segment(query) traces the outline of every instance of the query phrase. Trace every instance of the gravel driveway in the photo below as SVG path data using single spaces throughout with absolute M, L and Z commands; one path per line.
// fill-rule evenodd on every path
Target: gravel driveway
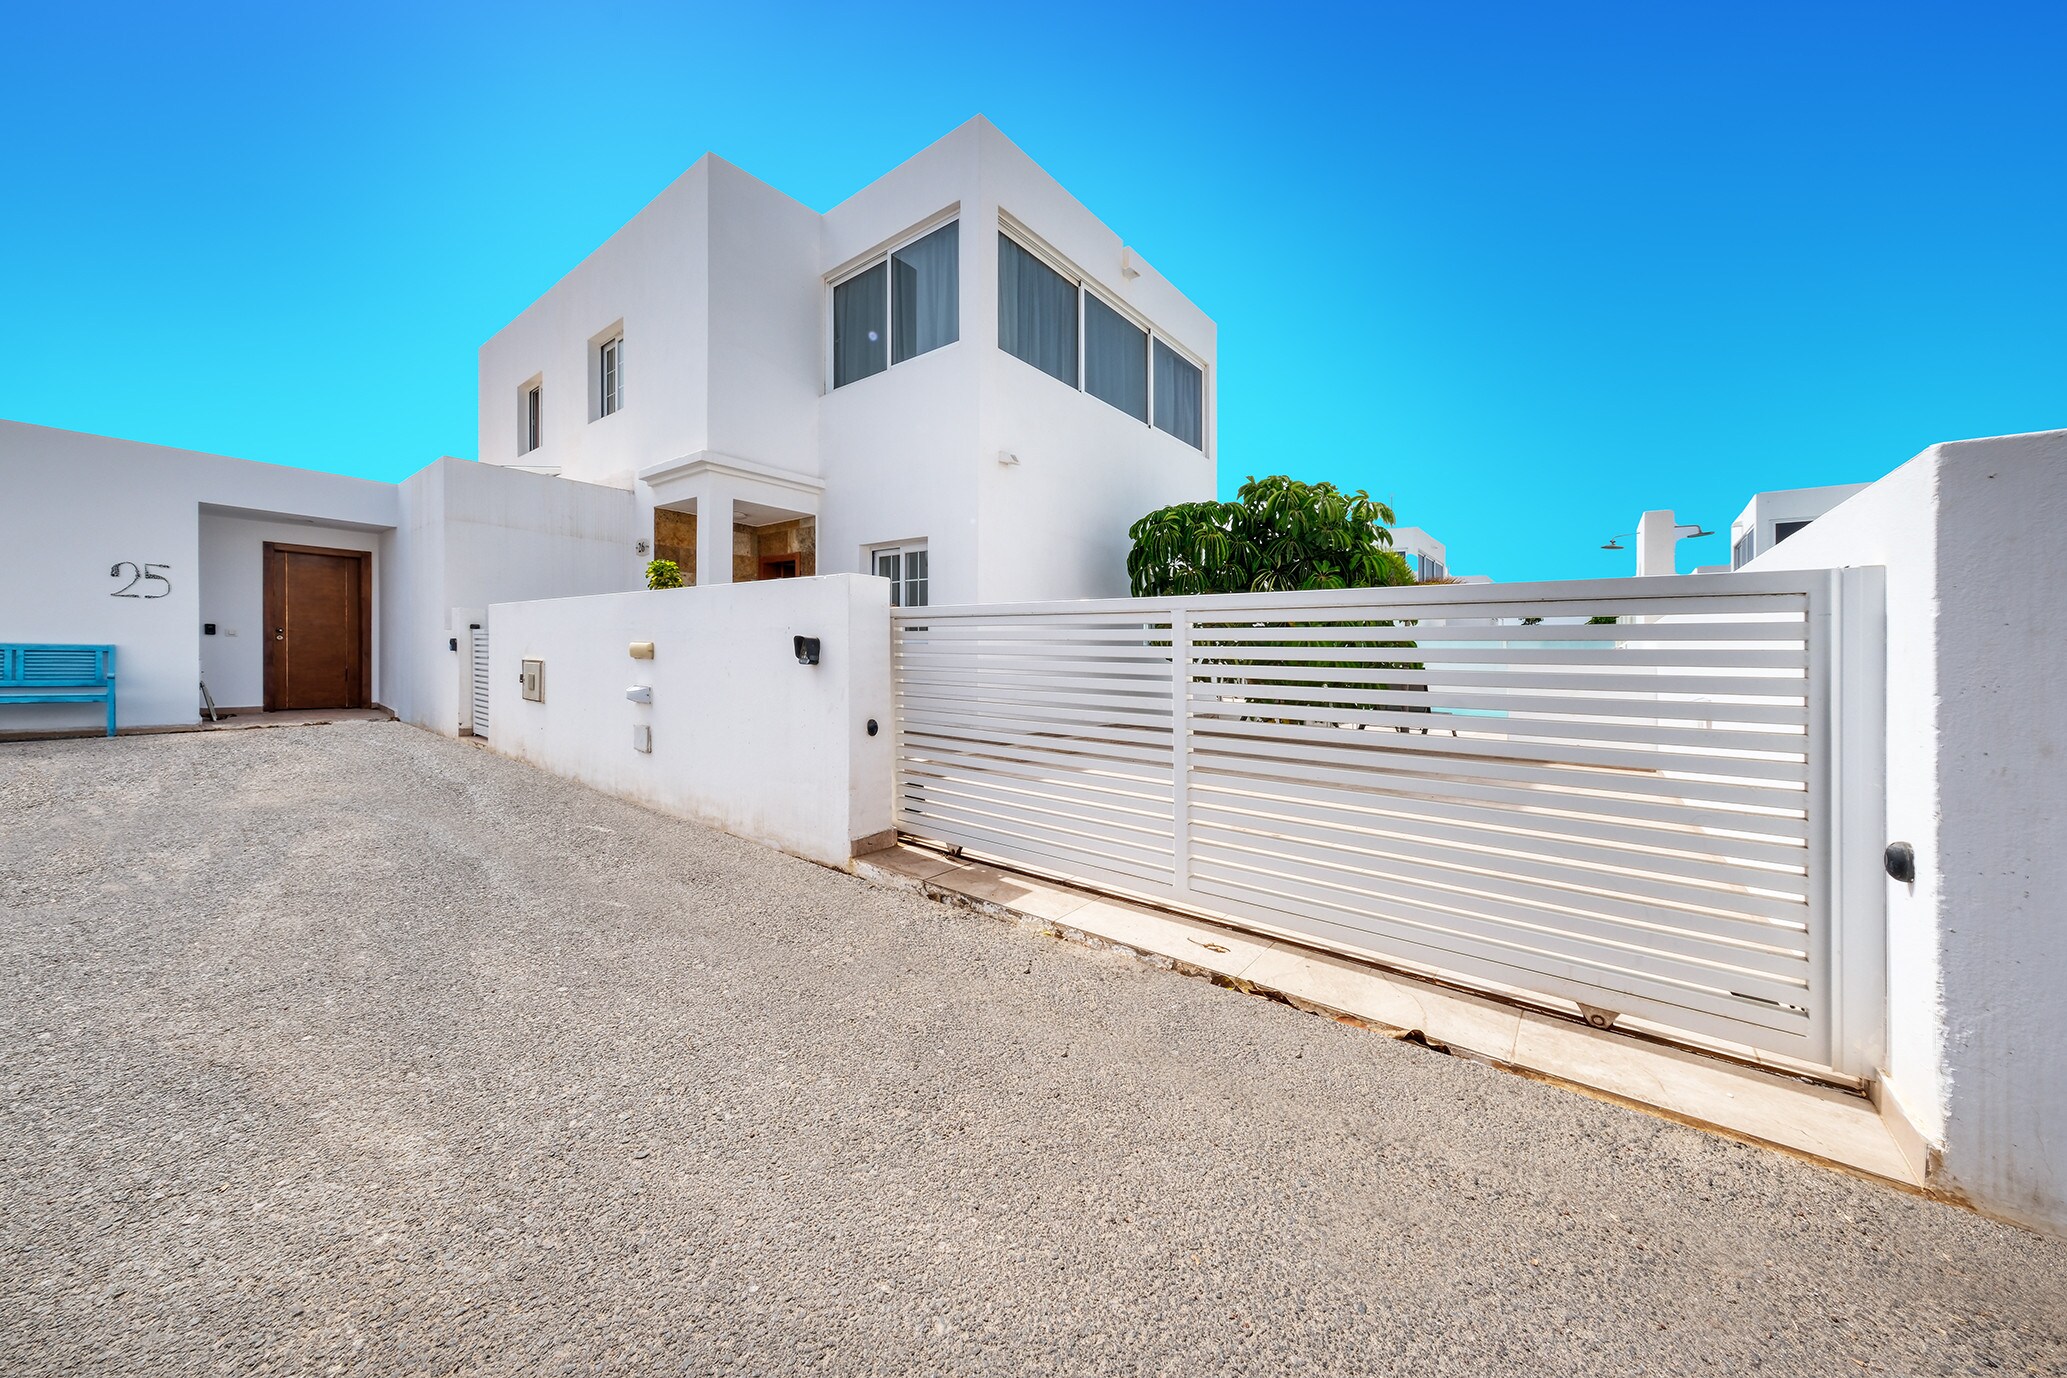
M 1372 1373 L 2060 1373 L 2067 1364 L 2067 1247 L 1973 1215 L 1101 953 L 1067 946 L 712 834 L 400 724 L 0 745 L 0 975 L 6 1150 L 0 1154 L 0 1369 L 10 1374 L 351 1373 Z

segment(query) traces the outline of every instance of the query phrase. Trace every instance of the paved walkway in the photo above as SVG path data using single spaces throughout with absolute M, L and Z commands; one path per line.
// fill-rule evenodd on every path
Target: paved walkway
M 2067 1247 L 1973 1215 L 1254 999 L 946 909 L 690 827 L 396 723 L 0 745 L 0 1137 L 0 1371 L 11 1374 L 358 1373 L 1634 1374 L 2059 1373 L 2067 1362 Z

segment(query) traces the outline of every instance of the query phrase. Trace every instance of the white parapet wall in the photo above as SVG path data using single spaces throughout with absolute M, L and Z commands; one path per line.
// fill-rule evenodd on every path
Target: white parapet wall
M 1936 445 L 1835 507 L 1745 567 L 1751 571 L 1866 565 L 1886 566 L 1886 840 L 1914 848 L 1915 880 L 1887 884 L 1889 1024 L 1885 1091 L 1930 1151 L 1931 1184 L 1994 1213 L 2067 1232 L 2067 1007 L 2059 988 L 2067 963 L 2067 906 L 2057 864 L 2067 853 L 2067 587 L 2060 550 L 2067 519 L 2067 430 Z
M 887 580 L 846 575 L 500 604 L 489 608 L 492 748 L 556 774 L 828 865 L 844 867 L 856 852 L 888 844 L 892 827 L 893 716 Z M 542 663 L 542 700 L 527 701 L 521 680 L 527 659 Z M 817 664 L 800 663 L 794 643 L 799 636 L 817 641 Z M 652 643 L 651 659 L 631 655 L 633 643 Z M 650 704 L 627 696 L 632 689 L 650 690 Z

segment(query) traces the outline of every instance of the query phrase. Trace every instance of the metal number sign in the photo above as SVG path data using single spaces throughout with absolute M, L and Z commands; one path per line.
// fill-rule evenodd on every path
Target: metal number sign
M 140 566 L 131 561 L 120 561 L 111 566 L 110 577 L 121 578 L 126 569 L 130 574 L 129 582 L 110 595 L 114 597 L 156 599 L 167 597 L 173 591 L 171 582 L 162 574 L 155 571 L 170 570 L 167 564 L 147 563 Z M 131 592 L 139 583 L 163 585 L 163 592 Z

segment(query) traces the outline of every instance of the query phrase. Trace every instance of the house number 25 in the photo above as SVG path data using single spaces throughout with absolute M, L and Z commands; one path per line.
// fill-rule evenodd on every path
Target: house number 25
M 140 566 L 133 562 L 121 561 L 110 567 L 110 578 L 122 578 L 128 571 L 129 581 L 110 595 L 114 597 L 156 599 L 168 596 L 173 591 L 171 582 L 160 571 L 169 570 L 170 566 L 166 564 L 147 563 Z M 158 584 L 163 586 L 163 592 L 131 592 L 140 584 Z

